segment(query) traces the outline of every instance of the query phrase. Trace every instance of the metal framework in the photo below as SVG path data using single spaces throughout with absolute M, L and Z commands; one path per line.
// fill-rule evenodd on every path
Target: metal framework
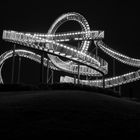
M 135 59 L 122 54 L 108 47 L 102 40 L 104 37 L 104 31 L 91 31 L 89 25 L 87 21 L 83 16 L 78 13 L 73 12 L 71 13 L 64 14 L 54 21 L 47 34 L 31 33 L 26 33 L 14 31 L 10 31 L 4 30 L 3 33 L 3 40 L 24 46 L 25 46 L 25 49 L 17 49 L 15 48 L 4 53 L 0 57 L 0 83 L 4 83 L 3 82 L 1 71 L 4 63 L 8 58 L 13 57 L 13 64 L 14 65 L 14 56 L 18 55 L 21 60 L 21 56 L 32 60 L 42 64 L 42 66 L 47 66 L 47 72 L 49 68 L 53 70 L 62 71 L 73 74 L 73 77 L 65 76 L 60 78 L 60 82 L 65 82 L 76 83 L 86 85 L 109 88 L 135 81 L 140 79 L 140 70 L 139 70 L 121 75 L 108 78 L 103 77 L 108 74 L 108 63 L 103 59 L 98 56 L 98 48 L 104 52 L 115 60 L 119 61 L 122 63 L 135 67 L 140 67 L 140 59 Z M 66 22 L 71 20 L 75 21 L 80 24 L 82 31 L 75 32 L 57 33 L 56 32 L 59 27 Z M 96 49 L 96 53 L 95 55 L 87 51 L 92 40 L 95 45 Z M 77 47 L 67 44 L 67 42 L 72 40 L 81 41 L 81 44 Z M 43 56 L 27 50 L 28 48 L 32 48 L 43 51 Z M 98 79 L 94 80 L 85 79 L 81 79 L 80 75 L 91 77 L 98 77 Z M 46 58 L 44 57 L 44 53 L 47 53 L 48 57 Z M 43 81 L 43 72 L 41 75 L 41 81 Z M 63 61 L 62 57 L 68 59 Z M 14 66 L 11 67 L 14 72 Z M 12 83 L 14 77 L 12 74 Z M 76 74 L 78 78 L 74 78 Z M 48 79 L 48 73 L 47 75 L 47 81 Z M 43 67 L 40 68 L 43 70 Z M 53 83 L 53 78 L 52 81 Z

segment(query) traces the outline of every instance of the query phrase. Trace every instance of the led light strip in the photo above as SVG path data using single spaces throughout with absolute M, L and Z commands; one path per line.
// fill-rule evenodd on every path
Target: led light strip
M 95 44 L 99 46 L 101 50 L 102 50 L 109 55 L 119 61 L 125 64 L 136 67 L 140 67 L 140 59 L 135 59 L 122 54 L 114 50 L 109 48 L 106 44 L 101 41 L 95 41 L 96 43 Z
M 36 62 L 41 63 L 41 55 L 39 55 L 30 51 L 22 49 L 16 49 L 15 51 L 15 55 L 19 55 L 18 56 L 26 58 L 32 60 Z M 13 55 L 13 50 L 8 50 L 10 51 L 7 51 L 0 56 L 0 83 L 3 84 L 2 74 L 1 72 L 4 64 L 6 60 L 12 57 Z M 96 74 L 96 71 L 90 68 L 88 69 L 87 69 L 85 73 L 87 74 L 88 75 L 93 76 L 95 71 Z M 54 70 L 58 70 L 58 71 L 60 70 L 55 67 L 54 66 L 49 59 L 49 64 L 50 68 Z M 83 64 L 80 68 L 81 74 L 83 74 L 84 73 L 84 69 L 89 67 L 84 67 Z M 76 74 L 78 71 L 76 66 L 77 66 L 76 64 L 74 70 L 72 67 L 71 72 L 75 72 Z M 44 66 L 48 67 L 47 66 L 47 58 L 44 58 Z M 98 74 L 100 74 L 99 71 Z
M 49 61 L 51 68 L 57 70 L 62 70 L 74 74 L 78 74 L 78 66 L 76 62 L 80 63 L 80 70 L 79 68 L 80 75 L 96 76 L 100 76 L 104 75 L 108 73 L 108 63 L 104 60 L 99 57 L 87 53 L 91 40 L 94 40 L 94 44 L 107 54 L 119 61 L 125 64 L 136 67 L 140 67 L 140 59 L 135 59 L 122 54 L 110 48 L 104 44 L 102 40 L 100 40 L 104 38 L 104 31 L 91 31 L 88 23 L 86 19 L 81 15 L 77 13 L 73 12 L 72 13 L 68 13 L 61 16 L 53 23 L 49 30 L 47 34 L 29 33 L 25 33 L 13 31 L 3 31 L 3 39 L 10 42 L 15 43 L 39 50 L 42 50 L 48 53 Z M 106 88 L 112 87 L 128 83 L 140 79 L 140 70 L 137 71 L 110 78 L 106 78 L 104 82 Z M 82 31 L 78 32 L 56 33 L 57 29 L 64 23 L 71 20 L 76 21 L 81 25 Z M 35 61 L 39 63 L 41 62 L 41 56 L 32 52 L 25 50 L 18 50 L 20 49 L 14 51 L 19 56 L 28 58 Z M 0 82 L 3 83 L 3 80 L 1 74 L 1 70 L 5 61 L 12 56 L 13 51 L 8 51 L 0 56 Z M 80 80 L 80 83 L 83 84 L 100 87 L 103 87 L 103 80 Z M 71 40 L 81 40 L 82 42 L 79 48 L 75 49 L 74 47 L 69 45 L 63 44 L 60 42 L 67 42 Z M 70 77 L 61 77 L 61 82 L 74 82 L 74 78 Z M 69 59 L 68 61 L 64 61 L 59 57 L 63 57 Z M 46 66 L 47 59 L 45 57 L 44 65 Z M 78 79 L 75 80 L 78 81 Z
M 107 62 L 100 58 L 97 62 L 96 58 L 81 52 L 76 50 L 77 49 L 73 49 L 70 45 L 70 48 L 69 45 L 64 45 L 57 42 L 51 40 L 47 40 L 45 39 L 47 45 L 46 46 L 44 49 L 44 51 L 46 51 L 50 50 L 50 44 L 52 44 L 56 46 L 57 50 L 52 50 L 55 54 L 56 52 L 61 56 L 62 53 L 60 52 L 63 48 L 65 50 L 64 53 L 66 57 L 70 55 L 65 52 L 68 52 L 68 50 L 71 56 L 71 59 L 75 59 L 73 58 L 80 59 L 77 61 L 81 61 L 88 64 L 89 65 L 91 65 L 103 72 L 105 74 L 107 74 L 108 70 L 108 67 Z M 11 40 L 15 42 L 16 43 L 24 45 L 30 47 L 34 47 L 32 48 L 43 50 L 43 47 L 42 42 L 44 42 L 45 41 L 41 38 L 32 36 L 33 35 L 26 34 L 22 34 L 22 39 L 18 34 L 20 33 L 13 31 L 5 31 L 5 36 L 6 40 L 11 41 Z M 60 61 L 57 61 L 56 65 L 59 69 L 61 66 L 62 70 L 66 70 L 67 72 L 71 72 L 71 70 L 69 70 L 69 64 L 67 67 L 64 63 L 60 65 Z M 95 75 L 101 76 L 102 75 L 98 73 L 100 72 L 94 72 L 94 74 Z M 36 45 L 36 40 L 40 41 L 42 43 Z M 52 59 L 53 63 L 55 63 L 54 60 L 53 61 Z M 93 75 L 93 74 L 91 74 L 89 75 Z M 100 65 L 101 63 L 101 67 Z M 87 69 L 89 69 L 88 67 Z M 81 72 L 82 74 L 82 71 Z
M 54 40 L 58 42 L 67 41 L 69 41 L 73 39 L 74 40 L 85 40 L 83 39 L 87 40 L 98 39 L 103 39 L 104 37 L 104 31 L 90 31 L 86 32 L 82 31 L 83 32 L 70 32 L 64 33 L 48 34 L 32 34 L 36 37 L 40 37 L 46 39 L 50 39 Z M 86 34 L 88 34 L 87 38 L 86 35 Z
M 41 34 L 25 33 L 13 31 L 8 31 L 4 30 L 3 33 L 3 39 L 6 39 L 10 38 L 8 39 L 18 40 L 16 39 L 21 40 L 27 40 L 27 39 L 31 41 L 29 42 L 40 42 L 40 39 L 42 39 L 42 43 L 44 40 L 44 44 L 46 42 L 45 39 L 50 40 L 55 40 L 57 42 L 66 42 L 72 40 L 88 40 L 103 39 L 104 37 L 104 31 L 97 31 L 81 32 L 75 32 L 67 33 L 53 34 L 55 35 L 51 34 Z M 88 35 L 89 33 L 89 36 L 85 37 L 87 33 Z M 36 38 L 40 38 L 39 40 Z
M 81 24 L 82 29 L 82 33 L 78 32 L 72 34 L 77 37 L 75 39 L 80 40 L 82 39 L 76 35 L 84 34 L 82 40 L 86 40 L 84 41 L 82 41 L 80 48 L 81 50 L 78 52 L 78 57 L 82 55 L 83 54 L 79 54 L 81 52 L 85 54 L 89 46 L 90 42 L 90 41 L 85 41 L 87 40 L 91 38 L 90 29 L 90 28 L 87 21 L 86 20 L 82 15 L 72 12 L 74 13 L 68 13 L 61 16 L 53 23 L 48 32 L 48 34 L 47 39 L 42 39 L 42 37 L 38 37 L 38 34 L 33 34 L 27 33 L 24 35 L 23 33 L 21 34 L 22 38 L 20 38 L 20 34 L 17 34 L 18 38 L 18 41 L 26 42 L 25 45 L 30 46 L 27 44 L 33 44 L 36 48 L 35 42 L 48 42 L 46 41 L 48 40 L 52 40 L 53 39 L 53 35 L 55 35 L 56 30 L 64 23 L 70 20 L 72 20 L 76 21 Z M 68 61 L 66 62 L 61 60 L 59 57 L 52 55 L 48 55 L 51 60 L 56 67 L 62 70 L 67 70 L 65 71 L 70 72 L 69 67 L 74 64 L 71 60 L 71 64 L 70 61 Z M 94 58 L 89 57 L 91 56 L 86 55 L 86 61 L 81 59 L 77 61 L 81 61 L 90 65 L 91 62 L 99 65 L 99 62 Z M 59 45 L 58 43 L 57 46 L 55 42 L 55 44 L 50 42 L 51 44 L 49 45 L 50 47 L 54 52 L 58 52 L 58 48 L 62 47 L 62 44 Z M 99 68 L 95 67 L 100 70 L 105 74 L 107 74 L 108 70 L 107 71 L 107 66 L 104 66 L 100 65 L 103 67 L 98 66 Z M 64 38 L 68 35 L 73 35 L 69 33 L 66 36 L 62 35 L 63 37 L 62 39 L 60 35 L 60 39 L 56 41 L 65 41 L 70 39 L 68 38 Z M 101 37 L 105 36 L 104 35 L 104 32 L 101 32 L 98 36 Z M 98 32 L 91 32 L 95 34 L 94 36 L 97 36 L 97 33 Z M 76 56 L 74 59 L 80 59 L 75 55 Z M 15 36 L 14 34 L 12 39 L 14 40 Z M 73 49 L 72 54 L 74 53 L 75 54 L 75 49 L 74 51 Z M 65 48 L 67 47 L 63 45 L 63 48 Z M 68 47 L 67 50 L 69 50 Z M 61 62 L 61 66 L 60 64 Z M 97 71 L 96 73 L 98 73 Z M 40 48 L 41 50 L 41 47 Z
M 109 88 L 125 84 L 136 81 L 140 79 L 140 70 L 136 70 L 138 71 L 128 73 L 121 75 L 109 78 L 106 78 L 105 81 L 105 88 Z M 80 80 L 80 84 L 85 85 L 93 86 L 98 87 L 103 87 L 103 80 L 99 79 L 101 80 Z M 67 76 L 63 77 L 61 75 L 60 82 L 65 83 L 74 83 L 74 78 L 72 77 Z M 76 83 L 78 83 L 78 79 L 75 79 Z
M 50 28 L 48 32 L 48 34 L 56 34 L 57 29 L 63 24 L 68 21 L 74 21 L 78 22 L 81 26 L 82 30 L 83 31 L 87 33 L 85 36 L 85 38 L 88 38 L 88 33 L 90 30 L 89 24 L 88 23 L 86 19 L 81 15 L 77 13 L 73 12 L 71 13 L 69 13 L 61 15 L 60 17 L 56 19 Z M 72 67 L 70 66 L 75 64 L 71 61 L 64 61 L 59 58 L 59 57 L 51 55 L 48 55 L 51 60 L 56 67 L 60 68 L 60 69 L 68 72 L 69 71 L 69 67 Z M 80 52 L 86 53 L 88 49 L 90 42 L 85 40 L 86 41 L 82 41 L 82 42 L 79 48 L 78 48 Z M 57 47 L 54 47 L 54 44 L 53 44 L 49 46 L 51 47 L 49 48 L 52 48 L 55 52 L 55 48 L 56 50 L 57 52 Z M 77 56 L 75 55 L 75 59 L 77 59 Z M 73 53 L 75 54 L 75 52 L 72 52 L 73 55 Z M 61 66 L 60 64 L 61 62 Z
M 130 65 L 136 67 L 140 67 L 140 59 L 135 59 L 122 54 L 112 49 L 111 49 L 101 41 L 94 41 L 97 46 L 106 53 L 117 60 L 125 64 Z M 117 86 L 125 84 L 136 81 L 140 79 L 140 70 L 136 70 L 138 71 L 128 73 L 121 75 L 109 78 L 106 78 L 105 81 L 105 88 L 108 88 Z M 103 87 L 103 80 L 80 80 L 80 83 L 86 85 L 101 87 Z M 74 83 L 74 78 L 72 77 L 65 76 L 67 77 L 61 77 L 60 80 L 62 82 L 67 82 Z M 78 81 L 78 79 L 75 80 Z

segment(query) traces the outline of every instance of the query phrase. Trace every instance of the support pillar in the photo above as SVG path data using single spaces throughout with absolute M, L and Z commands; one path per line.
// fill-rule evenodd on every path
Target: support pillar
M 103 90 L 105 87 L 105 78 L 103 74 L 103 80 L 102 78 L 103 82 Z
M 96 50 L 95 55 L 97 60 L 98 54 L 98 46 L 96 44 Z
M 47 75 L 46 82 L 48 85 L 49 79 L 49 59 L 47 59 Z
M 86 77 L 86 82 L 87 80 L 89 85 L 89 79 L 87 74 Z
M 119 95 L 121 98 L 121 86 L 119 86 Z
M 41 67 L 40 72 L 41 70 L 40 75 L 40 83 L 43 84 L 44 82 L 44 52 L 43 50 L 41 57 Z
M 115 67 L 115 59 L 113 57 L 113 77 L 115 77 L 115 72 L 116 74 Z M 113 89 L 114 93 L 116 90 L 114 86 Z
M 96 44 L 96 46 L 95 50 L 96 48 L 95 52 L 96 60 L 98 57 L 98 46 Z M 96 80 L 98 80 L 98 76 L 96 76 Z
M 78 63 L 78 84 L 80 84 L 80 65 Z
M 80 84 L 80 64 L 78 62 L 78 84 Z M 78 42 L 78 49 L 80 49 L 80 42 Z
M 13 52 L 12 65 L 12 71 L 11 84 L 14 84 L 14 77 L 15 65 L 15 54 L 16 44 L 14 44 L 13 48 Z
M 51 71 L 52 75 L 51 80 L 51 84 L 53 84 L 54 73 L 53 68 Z
M 74 73 L 74 85 L 76 85 L 76 75 Z
M 20 78 L 21 66 L 21 57 L 19 55 L 18 61 L 19 59 L 18 66 L 18 77 L 17 84 L 20 84 Z

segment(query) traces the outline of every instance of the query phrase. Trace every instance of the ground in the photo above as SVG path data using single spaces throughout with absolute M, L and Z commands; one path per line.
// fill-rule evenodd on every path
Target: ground
M 32 91 L 4 92 L 0 92 L 0 135 L 3 136 L 13 138 L 11 137 L 17 138 L 15 137 L 21 138 L 29 136 L 33 137 L 64 136 L 88 136 L 92 135 L 93 137 L 104 138 L 112 137 L 117 138 L 128 138 L 139 137 L 140 121 L 140 103 L 117 97 L 113 97 L 108 95 L 104 95 L 99 93 L 82 91 L 78 90 L 45 90 L 43 91 Z

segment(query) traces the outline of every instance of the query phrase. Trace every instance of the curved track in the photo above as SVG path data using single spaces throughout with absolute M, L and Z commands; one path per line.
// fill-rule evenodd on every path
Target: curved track
M 99 48 L 108 55 L 114 58 L 122 63 L 135 67 L 140 67 L 140 59 L 135 59 L 122 54 L 114 50 L 103 43 L 102 39 L 104 36 L 104 31 L 91 31 L 88 23 L 86 19 L 81 15 L 77 13 L 73 12 L 71 13 L 64 14 L 57 19 L 52 25 L 49 30 L 47 34 L 43 34 L 27 33 L 12 31 L 3 31 L 3 39 L 10 42 L 22 45 L 28 48 L 33 48 L 39 50 L 44 51 L 48 54 L 48 58 L 44 58 L 44 65 L 47 66 L 47 61 L 49 61 L 50 68 L 55 70 L 59 70 L 74 74 L 87 75 L 92 77 L 99 76 L 108 75 L 108 63 L 97 55 L 90 54 L 88 51 L 89 46 L 91 41 L 94 40 L 95 46 Z M 140 77 L 140 70 L 137 71 L 105 79 L 104 83 L 106 88 L 112 87 L 124 84 L 138 80 Z M 83 31 L 78 32 L 56 33 L 57 30 L 61 25 L 70 20 L 75 21 L 79 23 Z M 19 56 L 28 58 L 41 64 L 41 57 L 40 55 L 30 51 L 22 49 L 15 50 L 15 55 L 19 55 Z M 1 70 L 5 61 L 13 55 L 13 51 L 11 50 L 4 53 L 0 56 L 0 83 L 3 83 L 2 75 L 1 74 Z M 80 80 L 80 83 L 93 86 L 103 87 L 103 80 L 102 79 L 98 80 Z M 72 40 L 77 40 L 81 41 L 81 45 L 77 49 L 73 46 L 62 43 L 67 42 Z M 62 82 L 74 82 L 74 78 L 66 76 L 60 78 Z M 66 61 L 62 60 L 62 57 L 67 59 Z M 78 70 L 79 63 L 80 66 Z

